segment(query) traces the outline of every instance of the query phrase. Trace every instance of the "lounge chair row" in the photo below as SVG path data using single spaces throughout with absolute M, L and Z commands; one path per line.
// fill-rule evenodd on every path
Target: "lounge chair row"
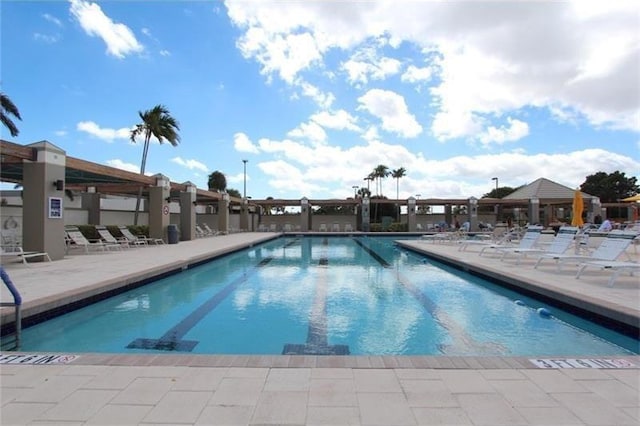
M 116 237 L 104 226 L 96 226 L 96 230 L 101 238 L 88 240 L 76 226 L 67 226 L 65 229 L 65 236 L 67 251 L 72 248 L 79 248 L 88 253 L 92 250 L 99 251 L 120 250 L 137 246 L 146 246 L 150 244 L 164 244 L 163 239 L 151 238 L 144 236 L 133 235 L 126 226 L 120 226 L 119 229 L 122 237 Z
M 639 232 L 633 231 L 612 230 L 591 253 L 583 253 L 584 248 L 580 246 L 581 237 L 579 228 L 569 226 L 561 227 L 555 237 L 547 247 L 543 248 L 538 244 L 541 233 L 541 227 L 531 226 L 527 230 L 518 245 L 505 243 L 484 244 L 478 255 L 482 255 L 489 250 L 500 255 L 501 261 L 510 256 L 516 256 L 518 265 L 522 257 L 535 254 L 537 258 L 534 268 L 538 267 L 544 260 L 554 260 L 559 271 L 565 263 L 573 263 L 578 265 L 578 270 L 575 277 L 577 280 L 587 268 L 592 267 L 614 271 L 607 284 L 612 287 L 620 274 L 627 272 L 631 274 L 640 271 L 640 263 L 631 261 L 627 253 L 628 260 L 618 260 L 636 239 L 640 238 Z

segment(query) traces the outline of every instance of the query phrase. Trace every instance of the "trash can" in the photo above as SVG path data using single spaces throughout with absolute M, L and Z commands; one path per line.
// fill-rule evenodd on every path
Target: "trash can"
M 171 244 L 177 244 L 179 240 L 178 233 L 178 229 L 177 225 L 171 224 L 169 225 L 168 226 L 168 243 Z

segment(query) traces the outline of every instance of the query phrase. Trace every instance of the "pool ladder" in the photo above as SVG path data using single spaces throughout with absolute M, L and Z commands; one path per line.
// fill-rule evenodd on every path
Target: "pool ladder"
M 21 310 L 22 298 L 17 289 L 6 272 L 4 267 L 0 266 L 0 277 L 11 293 L 14 300 L 13 302 L 0 302 L 0 307 L 15 307 L 15 336 L 13 349 L 20 350 L 21 340 L 21 331 L 22 325 Z

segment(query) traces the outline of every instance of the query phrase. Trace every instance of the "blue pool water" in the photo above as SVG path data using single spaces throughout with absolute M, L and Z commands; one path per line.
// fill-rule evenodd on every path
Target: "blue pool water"
M 23 330 L 23 351 L 37 351 L 144 353 L 265 354 L 368 354 L 540 356 L 545 355 L 626 355 L 639 353 L 639 342 L 486 281 L 395 247 L 392 237 L 305 237 L 280 238 L 218 259 Z M 539 315 L 537 311 L 542 306 L 554 314 L 550 318 Z

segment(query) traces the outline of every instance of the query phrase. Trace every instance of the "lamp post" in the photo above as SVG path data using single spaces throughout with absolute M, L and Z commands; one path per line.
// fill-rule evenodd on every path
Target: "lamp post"
M 493 177 L 492 180 L 495 180 L 496 198 L 498 197 L 498 191 L 499 181 L 498 177 Z
M 357 189 L 360 187 L 356 185 L 352 186 L 352 187 L 354 190 L 354 200 L 357 196 Z
M 248 161 L 249 160 L 244 159 L 242 160 L 243 164 L 244 171 L 243 190 L 243 198 L 246 199 L 246 165 Z

